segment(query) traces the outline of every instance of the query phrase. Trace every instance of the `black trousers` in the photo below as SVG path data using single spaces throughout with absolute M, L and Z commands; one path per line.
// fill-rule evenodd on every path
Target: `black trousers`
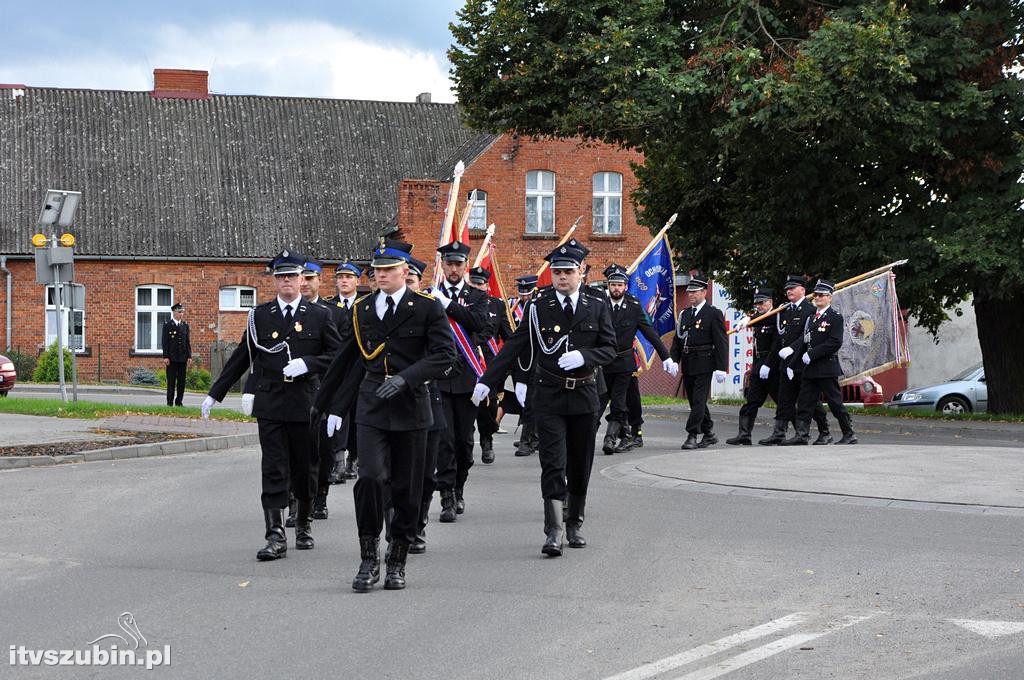
M 497 395 L 492 395 L 486 402 L 482 402 L 477 409 L 476 426 L 479 433 L 481 442 L 487 441 L 491 441 L 498 428 L 497 419 L 498 403 L 498 399 Z
M 641 400 L 638 377 L 630 374 L 630 378 L 627 395 L 628 424 L 632 427 L 639 429 L 643 424 Z
M 474 430 L 477 414 L 477 406 L 472 403 L 470 394 L 456 394 L 441 392 L 447 428 L 442 434 L 438 452 L 437 473 L 437 486 L 439 490 L 461 489 L 464 485 L 473 462 Z
M 167 388 L 166 396 L 168 406 L 177 405 L 182 405 L 185 388 L 187 362 L 180 362 L 172 361 L 166 366 Z
M 289 485 L 297 500 L 311 500 L 315 494 L 317 469 L 312 457 L 313 445 L 307 422 L 286 422 L 263 419 L 258 419 L 259 438 L 261 447 L 262 489 L 261 501 L 263 509 L 277 509 L 288 507 Z
M 357 433 L 361 446 L 358 475 L 353 491 L 358 536 L 379 537 L 384 525 L 384 510 L 389 507 L 394 509 L 394 516 L 391 522 L 391 537 L 410 544 L 415 538 L 418 527 L 424 473 L 427 437 L 427 430 L 396 431 L 379 429 L 370 425 L 356 424 Z
M 713 422 L 707 406 L 711 391 L 711 382 L 713 373 L 701 373 L 693 375 L 684 374 L 683 382 L 690 407 L 690 412 L 686 424 L 686 431 L 689 435 L 708 434 L 713 433 Z
M 427 433 L 425 448 L 425 460 L 418 523 L 418 529 L 426 526 L 428 518 L 428 509 L 437 486 L 435 473 L 439 446 L 442 430 L 432 430 Z
M 326 496 L 330 488 L 329 477 L 333 467 L 336 442 L 339 438 L 338 433 L 329 438 L 326 433 L 325 419 L 319 422 L 313 448 L 317 470 L 317 494 Z
M 824 397 L 829 409 L 840 425 L 844 433 L 850 430 L 850 416 L 844 404 L 838 378 L 834 377 L 824 377 L 820 378 L 803 378 L 798 398 L 798 406 L 796 418 L 797 422 L 804 424 L 804 427 L 809 428 L 810 421 L 815 410 L 821 411 L 824 419 L 824 411 L 821 405 L 821 398 Z
M 794 377 L 791 381 L 785 374 L 785 368 L 780 366 L 778 378 L 778 394 L 776 414 L 776 419 L 796 423 L 797 419 L 797 407 L 799 395 L 802 391 L 803 373 L 794 373 Z M 812 417 L 815 422 L 819 432 L 828 431 L 826 413 L 818 400 L 813 407 Z
M 739 417 L 755 417 L 758 411 L 770 395 L 777 405 L 779 401 L 779 383 L 775 374 L 776 369 L 772 369 L 767 379 L 762 380 L 755 369 L 751 374 L 748 386 L 745 403 L 741 408 L 739 413 Z
M 610 404 L 610 411 L 606 418 L 608 422 L 618 422 L 626 425 L 629 419 L 628 402 L 628 395 L 632 374 L 627 372 L 611 373 L 605 372 L 605 379 L 608 391 L 606 399 L 602 400 L 601 414 L 606 404 Z
M 544 499 L 565 499 L 567 493 L 584 497 L 587 493 L 595 449 L 594 426 L 595 417 L 593 413 L 577 415 L 555 415 L 540 408 L 534 416 L 539 439 L 539 455 L 541 466 L 541 491 Z

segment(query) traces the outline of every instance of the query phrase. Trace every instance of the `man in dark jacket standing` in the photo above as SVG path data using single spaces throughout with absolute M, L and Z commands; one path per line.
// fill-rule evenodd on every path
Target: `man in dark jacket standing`
M 190 341 L 190 329 L 188 324 L 182 317 L 184 309 L 182 303 L 175 303 L 171 308 L 172 318 L 163 325 L 162 332 L 162 352 L 166 369 L 167 387 L 166 397 L 168 406 L 182 406 L 185 387 L 187 366 L 191 360 L 192 352 Z
M 607 304 L 589 297 L 581 289 L 582 278 L 580 267 L 585 253 L 578 248 L 567 244 L 558 247 L 546 257 L 551 266 L 553 287 L 542 292 L 527 306 L 526 317 L 490 365 L 473 392 L 473 400 L 478 403 L 500 387 L 518 359 L 532 363 L 533 378 L 529 397 L 537 406 L 534 416 L 539 438 L 539 455 L 542 469 L 541 488 L 544 501 L 545 537 L 542 552 L 549 556 L 561 556 L 563 547 L 562 511 L 564 498 L 568 501 L 565 533 L 571 548 L 584 548 L 587 543 L 581 533 L 594 450 L 594 421 L 599 409 L 596 369 L 612 360 L 615 354 L 615 335 Z
M 718 442 L 707 404 L 710 397 L 712 378 L 724 383 L 727 366 L 727 353 L 728 341 L 722 312 L 706 302 L 708 287 L 708 278 L 700 272 L 693 274 L 686 290 L 687 299 L 691 306 L 680 313 L 670 354 L 672 359 L 679 363 L 684 377 L 684 386 L 691 410 L 686 424 L 687 438 L 680 448 L 687 450 L 707 447 Z M 698 443 L 697 437 L 698 433 L 703 435 Z
M 256 554 L 259 560 L 274 560 L 287 555 L 283 510 L 288 504 L 289 479 L 297 499 L 296 548 L 302 550 L 315 547 L 311 531 L 313 497 L 316 486 L 316 467 L 313 458 L 313 441 L 309 430 L 310 410 L 319 386 L 319 376 L 328 366 L 340 346 L 336 324 L 326 309 L 306 302 L 300 295 L 300 276 L 307 258 L 285 250 L 269 264 L 277 294 L 275 299 L 257 306 L 251 312 L 239 345 L 231 355 L 202 405 L 202 416 L 207 419 L 214 403 L 222 401 L 232 385 L 252 366 L 255 399 L 252 414 L 257 418 L 262 456 L 262 504 L 264 511 L 267 545 Z
M 844 321 L 842 315 L 830 306 L 835 285 L 825 280 L 818 280 L 813 292 L 816 311 L 807 321 L 796 352 L 801 363 L 805 366 L 798 401 L 795 436 L 785 441 L 781 445 L 805 445 L 809 443 L 809 425 L 815 405 L 819 408 L 823 396 L 831 411 L 838 421 L 843 434 L 838 444 L 856 444 L 857 440 L 848 411 L 844 405 L 839 380 L 843 373 L 837 353 L 843 344 L 844 334 Z
M 776 318 L 767 318 L 749 326 L 753 340 L 753 359 L 745 401 L 739 412 L 739 428 L 737 436 L 725 441 L 731 445 L 751 445 L 751 435 L 758 410 L 770 394 L 774 402 L 778 402 L 779 335 L 776 329 Z M 753 302 L 756 316 L 772 311 L 774 305 L 774 292 L 767 288 L 760 288 L 754 293 Z M 743 328 L 749 327 L 744 323 Z
M 484 358 L 485 365 L 490 363 L 497 354 L 500 347 L 513 333 L 509 314 L 504 300 L 489 294 L 489 284 L 491 272 L 481 267 L 475 267 L 468 272 L 469 284 L 488 295 L 489 313 L 489 324 L 493 334 L 478 346 Z M 497 420 L 499 406 L 497 397 L 492 397 L 479 406 L 477 414 L 477 430 L 479 434 L 481 453 L 481 463 L 490 464 L 494 462 L 493 436 L 499 428 Z

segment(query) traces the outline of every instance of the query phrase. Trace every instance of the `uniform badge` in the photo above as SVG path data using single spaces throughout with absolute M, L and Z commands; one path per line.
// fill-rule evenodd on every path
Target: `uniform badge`
M 279 336 L 279 334 L 276 330 L 272 332 L 271 336 L 274 340 L 275 339 Z
M 824 322 L 823 321 L 819 327 L 819 331 L 822 332 L 826 332 L 827 329 L 829 325 L 827 321 Z
M 413 301 L 409 300 L 407 304 L 408 304 L 410 307 L 414 305 Z
M 701 323 L 701 321 L 699 320 L 697 321 L 696 321 L 694 326 L 695 328 L 696 329 L 700 329 Z
M 297 321 L 294 325 L 294 330 L 297 332 L 302 332 L 303 328 L 302 324 L 301 323 Z
M 557 325 L 552 329 L 556 332 L 560 332 L 560 327 L 561 326 Z

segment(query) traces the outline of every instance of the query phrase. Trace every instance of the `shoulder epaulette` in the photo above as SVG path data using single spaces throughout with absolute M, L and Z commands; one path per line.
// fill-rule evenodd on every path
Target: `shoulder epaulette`
M 345 306 L 339 301 L 335 303 L 337 308 L 342 308 Z
M 425 292 L 419 291 L 414 291 L 416 294 L 428 299 L 433 300 L 437 299 L 433 296 L 434 295 Z
M 360 297 L 355 300 L 354 304 L 357 304 L 361 302 L 367 298 L 372 296 L 373 294 L 372 292 L 364 295 Z

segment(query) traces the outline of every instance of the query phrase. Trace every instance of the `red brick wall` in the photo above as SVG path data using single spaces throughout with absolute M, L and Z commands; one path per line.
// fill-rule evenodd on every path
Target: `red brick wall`
M 580 214 L 584 216 L 574 235 L 590 248 L 591 280 L 603 279 L 602 270 L 613 260 L 628 267 L 651 238 L 650 231 L 637 224 L 630 195 L 637 186 L 629 162 L 643 162 L 642 154 L 602 144 L 583 145 L 577 140 L 536 139 L 504 135 L 465 170 L 460 189 L 460 210 L 464 210 L 468 193 L 475 188 L 487 192 L 487 222 L 496 224 L 496 235 L 491 241 L 496 245 L 505 288 L 509 291 L 515 277 L 535 272 L 559 238 Z M 399 188 L 398 225 L 406 239 L 414 244 L 414 253 L 419 259 L 432 263 L 450 184 L 410 179 L 402 182 Z M 623 174 L 622 236 L 593 235 L 592 204 L 592 175 L 603 170 Z M 546 170 L 555 172 L 555 235 L 526 235 L 525 184 L 527 171 Z M 473 259 L 483 236 L 473 237 Z
M 88 356 L 78 355 L 79 381 L 95 383 L 98 379 L 125 381 L 131 368 L 144 367 L 154 370 L 164 366 L 160 355 L 132 355 L 135 336 L 135 289 L 137 285 L 162 284 L 174 287 L 174 300 L 186 306 L 185 318 L 191 326 L 193 352 L 198 354 L 204 368 L 209 369 L 211 346 L 217 339 L 236 343 L 241 336 L 246 316 L 245 312 L 220 312 L 219 307 L 219 289 L 224 286 L 241 285 L 256 287 L 258 303 L 274 296 L 272 278 L 263 274 L 264 266 L 259 263 L 218 263 L 111 261 L 78 261 L 75 265 L 76 280 L 85 286 L 85 334 Z M 44 288 L 36 283 L 33 261 L 18 260 L 7 262 L 13 274 L 13 295 L 12 348 L 25 353 L 36 354 L 42 350 L 45 339 Z M 0 276 L 0 346 L 6 343 L 6 284 Z M 102 375 L 97 374 L 100 363 Z

